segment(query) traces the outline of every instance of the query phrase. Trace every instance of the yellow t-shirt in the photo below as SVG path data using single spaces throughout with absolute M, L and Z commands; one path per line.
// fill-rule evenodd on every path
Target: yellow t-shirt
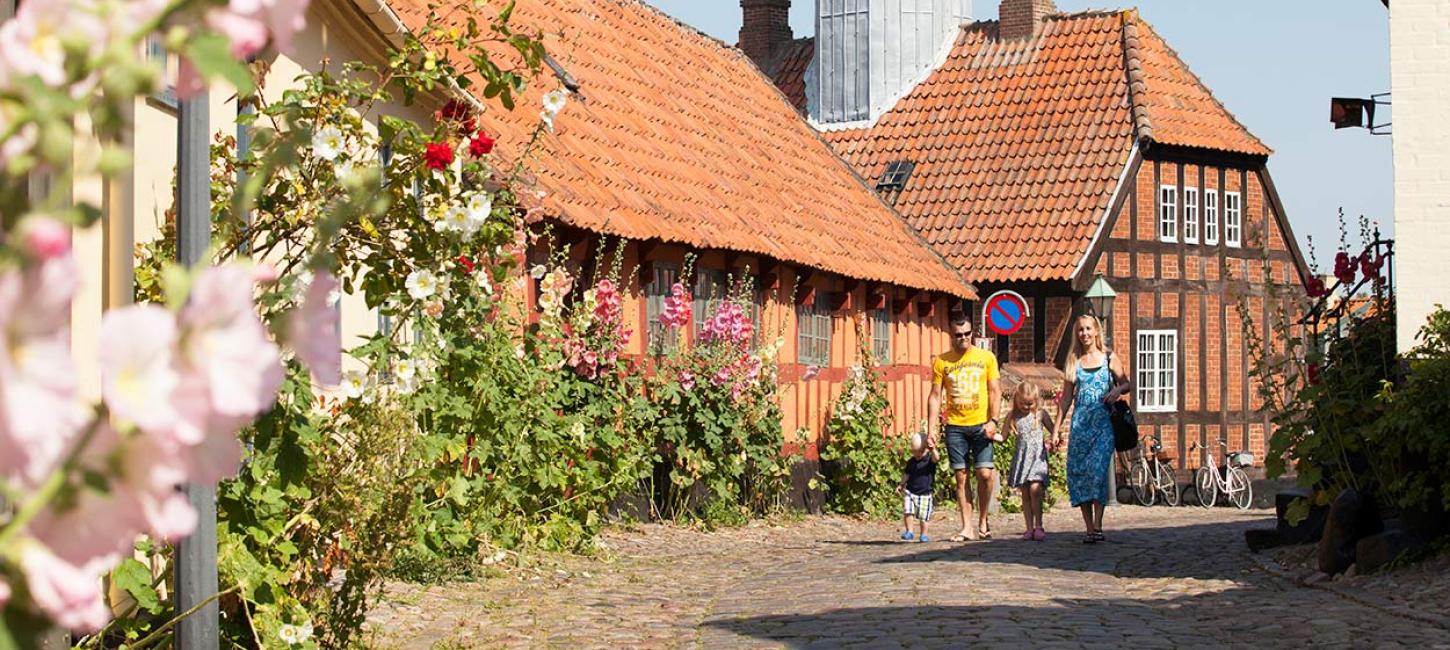
M 999 378 L 998 364 L 994 354 L 986 350 L 974 346 L 965 352 L 948 352 L 935 358 L 932 366 L 933 384 L 943 388 L 943 407 L 947 424 L 958 426 L 977 426 L 985 423 L 988 419 L 989 396 L 987 382 Z

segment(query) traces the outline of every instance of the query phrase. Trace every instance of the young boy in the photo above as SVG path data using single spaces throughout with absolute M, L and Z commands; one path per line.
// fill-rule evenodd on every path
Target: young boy
M 906 462 L 901 483 L 896 491 L 903 496 L 904 523 L 905 529 L 900 538 L 906 541 L 917 539 L 921 542 L 928 542 L 927 528 L 933 509 L 934 477 L 937 471 L 938 451 L 932 447 L 929 451 L 925 434 L 920 432 L 912 434 L 910 444 L 912 457 Z M 912 519 L 919 521 L 919 535 L 912 535 Z

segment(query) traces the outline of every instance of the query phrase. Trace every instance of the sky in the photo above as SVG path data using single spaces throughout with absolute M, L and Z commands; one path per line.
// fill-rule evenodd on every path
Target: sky
M 1390 137 L 1370 135 L 1366 129 L 1335 130 L 1328 120 L 1330 97 L 1364 97 L 1389 91 L 1388 14 L 1380 0 L 1139 0 L 1135 4 L 1109 5 L 1104 1 L 1056 0 L 1060 11 L 1137 6 L 1142 15 L 1241 122 L 1276 152 L 1269 158 L 1269 168 L 1304 253 L 1308 256 L 1307 239 L 1312 236 L 1321 273 L 1328 270 L 1339 240 L 1338 212 L 1342 207 L 1355 234 L 1360 214 L 1380 223 L 1386 235 L 1392 235 L 1392 166 Z M 646 0 L 663 11 L 727 43 L 736 43 L 741 20 L 739 0 Z M 814 34 L 814 0 L 795 0 L 790 12 L 796 37 Z M 974 18 L 982 20 L 996 19 L 998 0 L 974 0 Z M 1375 122 L 1388 121 L 1388 106 L 1382 108 Z

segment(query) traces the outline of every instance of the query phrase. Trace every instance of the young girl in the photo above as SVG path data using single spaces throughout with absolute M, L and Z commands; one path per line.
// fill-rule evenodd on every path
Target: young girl
M 1042 520 L 1043 504 L 1049 480 L 1049 467 L 1048 463 L 1053 425 L 1047 413 L 1039 407 L 1039 388 L 1031 382 L 1023 381 L 1012 393 L 1012 409 L 1003 428 L 1018 439 L 1009 474 L 1009 485 L 1019 489 L 1022 499 L 1022 510 L 1026 526 L 1022 539 L 1042 541 L 1046 535 Z

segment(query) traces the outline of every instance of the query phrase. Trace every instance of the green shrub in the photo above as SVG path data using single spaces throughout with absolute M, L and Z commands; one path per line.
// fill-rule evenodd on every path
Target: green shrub
M 858 318 L 855 323 L 861 347 L 857 352 L 861 363 L 851 368 L 841 393 L 832 408 L 820 454 L 827 493 L 826 507 L 832 512 L 847 514 L 864 514 L 880 518 L 894 517 L 899 513 L 900 503 L 896 493 L 909 452 L 909 445 L 903 437 L 889 436 L 886 431 L 890 418 L 890 407 L 883 382 L 873 363 L 873 353 L 861 322 Z

